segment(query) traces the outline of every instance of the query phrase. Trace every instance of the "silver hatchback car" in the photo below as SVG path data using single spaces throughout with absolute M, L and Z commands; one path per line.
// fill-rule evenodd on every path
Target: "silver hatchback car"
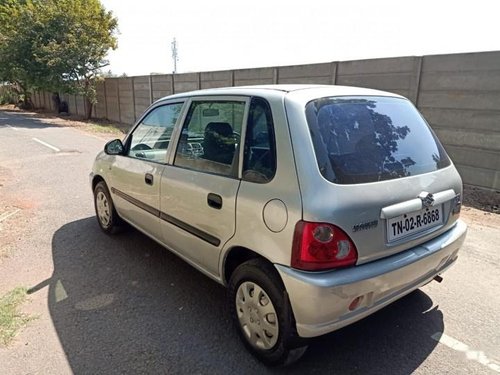
M 352 87 L 305 85 L 278 85 L 211 89 L 164 97 L 151 106 L 123 140 L 112 140 L 97 157 L 90 177 L 98 223 L 106 233 L 112 233 L 125 221 L 152 238 L 228 289 L 230 311 L 243 342 L 252 353 L 269 366 L 292 363 L 303 354 L 310 338 L 328 333 L 364 318 L 434 279 L 454 263 L 466 234 L 466 225 L 459 219 L 462 189 L 461 178 L 435 135 L 410 101 L 396 94 Z

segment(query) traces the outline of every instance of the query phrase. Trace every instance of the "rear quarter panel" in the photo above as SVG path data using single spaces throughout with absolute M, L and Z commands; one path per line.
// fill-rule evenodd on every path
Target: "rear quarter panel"
M 229 251 L 235 247 L 244 247 L 256 252 L 273 263 L 285 265 L 290 265 L 293 236 L 295 225 L 302 217 L 302 204 L 287 120 L 284 108 L 283 92 L 270 91 L 267 95 L 258 95 L 268 101 L 271 107 L 275 131 L 277 163 L 277 168 L 275 176 L 270 182 L 262 184 L 242 180 L 238 193 L 236 215 L 236 232 L 234 237 L 230 239 L 224 247 L 220 262 L 221 274 L 223 274 L 224 261 Z M 265 224 L 263 214 L 264 208 L 270 200 L 280 200 L 286 207 L 286 222 L 283 229 L 278 231 L 272 231 Z M 283 212 L 277 214 L 282 217 Z

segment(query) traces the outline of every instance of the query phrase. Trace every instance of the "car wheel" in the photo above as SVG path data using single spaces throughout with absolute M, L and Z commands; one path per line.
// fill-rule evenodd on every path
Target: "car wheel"
M 101 229 L 108 234 L 116 233 L 120 227 L 121 221 L 115 209 L 108 189 L 104 181 L 100 181 L 95 187 L 94 192 L 94 203 L 97 220 Z
M 286 291 L 283 284 L 276 271 L 272 265 L 261 259 L 255 259 L 246 262 L 236 268 L 229 281 L 229 304 L 232 317 L 242 341 L 251 353 L 268 366 L 281 366 L 293 363 L 303 355 L 307 348 L 302 340 L 297 337 L 293 315 Z

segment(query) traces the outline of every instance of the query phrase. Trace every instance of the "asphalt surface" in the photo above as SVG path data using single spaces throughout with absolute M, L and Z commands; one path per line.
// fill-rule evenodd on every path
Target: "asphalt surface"
M 470 224 L 469 234 L 456 265 L 445 274 L 441 285 L 434 282 L 358 323 L 313 341 L 302 360 L 288 369 L 267 369 L 246 352 L 230 322 L 224 289 L 134 229 L 115 236 L 107 236 L 100 231 L 95 218 L 88 176 L 95 154 L 102 149 L 106 139 L 70 128 L 51 125 L 33 116 L 14 112 L 0 112 L 0 242 L 0 295 L 17 286 L 31 287 L 30 299 L 23 307 L 23 311 L 37 317 L 20 333 L 9 347 L 0 349 L 0 374 L 108 374 L 123 373 L 214 374 L 310 373 L 327 374 L 500 374 L 500 228 L 497 214 L 482 218 L 482 212 L 469 217 L 467 211 L 462 215 Z

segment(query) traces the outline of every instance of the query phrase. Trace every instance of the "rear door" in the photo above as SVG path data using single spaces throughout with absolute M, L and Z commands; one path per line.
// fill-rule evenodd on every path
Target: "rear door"
M 235 220 L 236 198 L 240 183 L 238 176 L 241 132 L 248 105 L 248 99 L 243 97 L 222 97 L 195 98 L 191 100 L 182 127 L 175 152 L 171 155 L 170 165 L 166 166 L 161 177 L 161 222 L 163 241 L 167 246 L 212 275 L 218 275 L 219 254 L 223 246 L 235 233 Z
M 157 239 L 161 239 L 161 231 L 159 223 L 160 210 L 160 184 L 163 167 L 167 160 L 167 155 L 170 145 L 170 141 L 174 127 L 179 117 L 183 104 L 182 102 L 161 105 L 154 108 L 143 118 L 127 138 L 125 146 L 125 155 L 116 156 L 111 166 L 111 173 L 110 188 L 116 208 L 120 216 L 145 232 Z

